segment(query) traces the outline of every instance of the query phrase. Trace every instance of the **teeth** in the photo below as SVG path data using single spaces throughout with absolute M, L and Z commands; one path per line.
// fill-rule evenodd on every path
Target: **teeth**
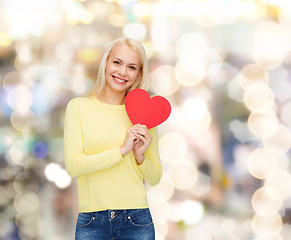
M 119 82 L 126 82 L 124 81 L 119 79 L 115 79 Z
M 122 80 L 116 77 L 114 77 L 115 79 L 116 80 L 121 83 L 127 82 L 124 80 Z

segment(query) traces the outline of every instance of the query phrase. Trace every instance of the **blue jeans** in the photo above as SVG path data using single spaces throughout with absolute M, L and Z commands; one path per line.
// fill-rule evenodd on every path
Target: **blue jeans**
M 115 210 L 109 210 L 93 212 L 85 213 L 79 213 L 76 226 L 75 240 L 155 240 L 155 230 L 150 211 L 147 207 L 146 209 L 137 209 Z

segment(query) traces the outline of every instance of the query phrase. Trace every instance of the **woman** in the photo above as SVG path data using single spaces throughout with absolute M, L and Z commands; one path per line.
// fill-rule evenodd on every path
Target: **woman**
M 87 240 L 92 239 L 136 239 L 140 240 L 153 239 L 155 234 L 151 215 L 148 206 L 145 188 L 143 182 L 144 178 L 151 186 L 159 183 L 162 173 L 158 150 L 157 128 L 148 130 L 144 125 L 137 124 L 133 126 L 129 119 L 125 109 L 124 102 L 127 93 L 131 90 L 137 88 L 145 88 L 148 81 L 148 71 L 146 55 L 141 43 L 133 39 L 120 38 L 109 45 L 101 61 L 96 83 L 90 97 L 80 98 L 75 98 L 68 103 L 65 116 L 64 137 L 64 147 L 66 168 L 70 176 L 78 178 L 78 191 L 79 213 L 76 226 L 75 239 Z

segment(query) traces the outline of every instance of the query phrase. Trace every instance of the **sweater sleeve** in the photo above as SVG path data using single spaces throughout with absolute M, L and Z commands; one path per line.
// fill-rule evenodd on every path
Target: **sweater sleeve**
M 68 174 L 72 177 L 88 174 L 103 170 L 112 167 L 124 159 L 121 154 L 119 148 L 112 149 L 99 153 L 88 155 L 84 154 L 83 141 L 83 137 L 81 121 L 79 107 L 72 99 L 68 104 L 66 110 L 64 124 L 64 149 L 65 163 Z
M 154 128 L 149 130 L 151 135 L 152 135 L 152 142 L 148 148 L 145 153 L 145 157 L 144 162 L 140 165 L 138 165 L 138 168 L 142 175 L 145 180 L 152 186 L 153 186 L 159 183 L 162 175 L 162 167 L 160 161 L 159 153 L 158 148 L 158 138 L 157 129 L 156 127 Z

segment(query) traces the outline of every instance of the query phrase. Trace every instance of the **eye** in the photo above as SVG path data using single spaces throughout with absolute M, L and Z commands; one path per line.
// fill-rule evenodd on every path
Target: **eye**
M 115 60 L 113 63 L 117 65 L 121 64 L 120 63 L 119 61 Z
M 136 70 L 138 69 L 134 66 L 130 66 L 128 67 L 132 70 Z

